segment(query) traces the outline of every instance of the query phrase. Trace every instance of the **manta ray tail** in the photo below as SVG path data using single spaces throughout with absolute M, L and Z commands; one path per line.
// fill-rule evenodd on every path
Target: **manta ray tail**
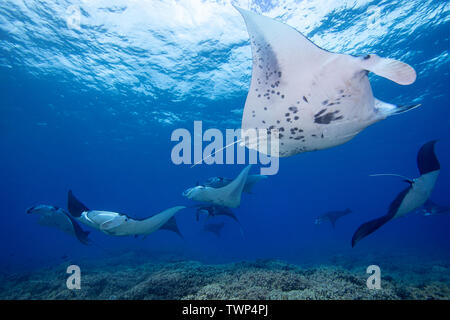
M 74 196 L 71 190 L 69 190 L 68 195 L 68 210 L 70 214 L 74 217 L 80 217 L 82 213 L 86 211 L 90 211 L 89 209 Z
M 421 106 L 421 104 L 403 105 L 400 106 L 387 103 L 382 101 L 375 98 L 375 109 L 385 117 L 401 114 L 417 108 Z
M 184 238 L 178 227 L 175 217 L 174 216 L 170 218 L 160 229 L 162 229 L 175 232 L 177 234 L 182 238 Z

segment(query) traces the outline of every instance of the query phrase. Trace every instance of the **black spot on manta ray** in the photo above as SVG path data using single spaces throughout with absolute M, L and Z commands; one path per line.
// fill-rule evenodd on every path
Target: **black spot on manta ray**
M 316 119 L 318 117 L 326 111 L 328 109 L 323 109 L 316 114 L 314 116 Z
M 307 104 L 308 102 L 308 101 L 306 97 L 304 96 L 303 95 L 303 99 Z
M 343 119 L 343 116 L 340 116 L 336 117 L 336 114 L 340 112 L 339 110 L 335 110 L 337 111 L 327 113 L 322 116 L 319 116 L 315 117 L 314 122 L 320 124 L 329 124 L 333 121 L 339 120 Z

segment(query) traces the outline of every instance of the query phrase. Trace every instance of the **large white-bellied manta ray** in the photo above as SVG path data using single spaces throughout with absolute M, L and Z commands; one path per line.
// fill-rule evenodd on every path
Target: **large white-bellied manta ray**
M 368 126 L 391 115 L 398 114 L 414 108 L 420 105 L 400 106 L 386 103 L 374 98 L 368 76 L 369 71 L 402 85 L 412 84 L 416 78 L 416 73 L 412 67 L 402 62 L 369 54 L 359 57 L 343 54 L 334 53 L 321 49 L 292 27 L 272 19 L 240 8 L 236 8 L 244 18 L 250 38 L 253 60 L 251 84 L 246 101 L 241 125 L 243 130 L 254 129 L 263 129 L 279 138 L 279 157 L 285 157 L 304 152 L 328 148 L 342 144 L 348 141 Z M 246 143 L 247 147 L 258 150 L 258 143 Z M 265 153 L 270 154 L 270 148 Z
M 178 206 L 167 209 L 146 219 L 134 219 L 124 214 L 109 211 L 91 210 L 89 209 L 73 195 L 72 191 L 68 192 L 68 210 L 72 217 L 78 221 L 86 225 L 101 231 L 106 234 L 114 236 L 137 236 L 139 235 L 146 236 L 160 229 L 164 229 L 172 231 L 181 236 L 174 217 L 177 212 L 186 207 Z
M 435 153 L 434 148 L 436 141 L 430 141 L 422 146 L 419 151 L 417 157 L 417 163 L 420 174 L 418 178 L 412 179 L 406 178 L 405 182 L 409 183 L 408 187 L 399 193 L 390 206 L 387 214 L 381 217 L 362 224 L 355 232 L 352 239 L 352 248 L 363 238 L 372 233 L 389 221 L 397 218 L 402 217 L 424 205 L 431 195 L 440 172 L 440 165 Z

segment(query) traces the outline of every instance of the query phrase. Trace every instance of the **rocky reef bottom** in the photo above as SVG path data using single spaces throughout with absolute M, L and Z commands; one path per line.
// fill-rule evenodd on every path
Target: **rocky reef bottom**
M 427 263 L 405 263 L 401 266 L 393 260 L 385 257 L 382 264 L 381 290 L 369 290 L 365 284 L 369 275 L 365 273 L 368 265 L 358 264 L 350 259 L 338 256 L 331 259 L 330 263 L 306 266 L 292 264 L 276 260 L 262 260 L 222 264 L 206 264 L 196 261 L 170 259 L 166 261 L 150 262 L 142 256 L 138 258 L 130 256 L 84 262 L 67 261 L 56 266 L 19 274 L 0 274 L 0 299 L 275 299 L 279 300 L 284 299 L 450 299 L 450 261 L 434 261 Z M 81 290 L 69 290 L 66 286 L 67 275 L 66 267 L 75 263 L 81 267 Z

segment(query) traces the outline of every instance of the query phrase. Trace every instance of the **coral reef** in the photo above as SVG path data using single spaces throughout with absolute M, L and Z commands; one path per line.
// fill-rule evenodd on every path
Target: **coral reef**
M 276 260 L 262 260 L 212 265 L 190 260 L 178 261 L 174 259 L 167 261 L 149 262 L 144 259 L 135 259 L 131 257 L 121 257 L 92 261 L 71 261 L 57 266 L 23 274 L 1 275 L 0 282 L 0 299 L 7 299 L 278 299 L 450 299 L 450 270 L 448 262 L 434 262 L 427 265 L 406 263 L 401 265 L 385 258 L 382 276 L 382 290 L 369 290 L 366 286 L 367 274 L 363 263 L 355 264 L 353 258 L 346 259 L 340 256 L 331 259 L 335 264 L 323 264 L 312 266 L 300 266 Z M 70 290 L 66 289 L 67 267 L 71 263 L 80 265 L 82 271 L 81 290 Z

